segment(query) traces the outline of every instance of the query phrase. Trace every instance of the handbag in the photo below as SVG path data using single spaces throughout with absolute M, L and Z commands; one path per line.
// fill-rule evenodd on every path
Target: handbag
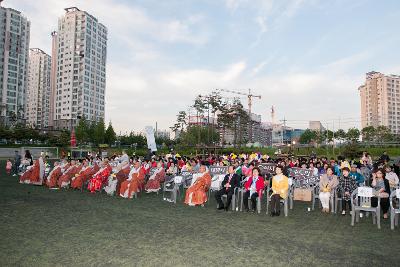
M 300 201 L 304 201 L 308 202 L 312 200 L 312 189 L 299 188 L 295 188 L 294 191 L 294 200 Z

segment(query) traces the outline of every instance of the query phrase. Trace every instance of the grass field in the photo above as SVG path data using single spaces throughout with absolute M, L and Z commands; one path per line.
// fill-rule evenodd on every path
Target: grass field
M 265 214 L 265 206 L 262 214 L 216 211 L 214 199 L 205 207 L 188 207 L 180 203 L 176 205 L 162 201 L 162 195 L 142 195 L 137 199 L 129 200 L 98 194 L 69 190 L 51 191 L 44 187 L 17 184 L 17 177 L 1 175 L 0 183 L 1 231 L 0 254 L 1 266 L 221 266 L 225 265 L 240 266 L 330 266 L 334 265 L 355 266 L 398 266 L 400 255 L 400 229 L 390 230 L 389 220 L 383 221 L 381 231 L 373 224 L 371 218 L 364 218 L 354 227 L 350 227 L 350 216 L 332 215 L 323 215 L 319 211 L 307 212 L 308 204 L 296 202 L 288 217 L 271 218 Z

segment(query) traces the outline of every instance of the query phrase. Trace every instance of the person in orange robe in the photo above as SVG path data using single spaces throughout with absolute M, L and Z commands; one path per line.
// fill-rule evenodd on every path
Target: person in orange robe
M 140 162 L 135 162 L 133 167 L 129 174 L 129 178 L 125 181 L 121 183 L 120 192 L 120 196 L 126 198 L 132 198 L 139 190 L 143 188 L 145 176 L 145 171 Z
M 37 185 L 42 185 L 43 183 L 43 179 L 45 171 L 45 167 L 43 158 L 39 157 L 34 163 L 33 166 L 32 166 L 23 173 L 20 178 L 20 183 L 32 184 Z
M 199 205 L 204 205 L 204 203 L 208 200 L 207 197 L 207 192 L 209 189 L 211 185 L 211 181 L 212 179 L 209 173 L 204 165 L 201 165 L 200 170 L 200 177 L 196 179 L 196 181 L 187 189 L 185 199 L 185 204 L 192 206 Z
M 71 178 L 74 176 L 78 169 L 78 165 L 77 165 L 75 160 L 71 160 L 71 163 L 69 168 L 65 170 L 58 180 L 57 185 L 58 183 L 59 188 L 64 188 L 69 186 Z
M 109 175 L 111 174 L 112 169 L 107 158 L 100 163 L 101 167 L 101 169 L 89 180 L 88 189 L 91 193 L 94 193 L 101 190 L 103 185 L 107 183 Z
M 54 168 L 53 169 L 49 174 L 46 180 L 46 186 L 50 188 L 52 188 L 56 187 L 58 178 L 62 175 L 62 167 L 60 163 L 59 162 L 55 162 L 54 164 Z
M 147 193 L 156 192 L 157 192 L 161 189 L 160 184 L 162 182 L 164 182 L 165 178 L 165 171 L 163 167 L 161 162 L 158 162 L 157 164 L 157 168 L 154 173 L 150 176 L 148 181 L 146 184 L 145 189 Z
M 99 171 L 100 168 L 98 164 L 96 163 L 92 163 L 95 165 L 91 166 L 87 166 L 89 167 L 83 171 L 80 172 L 71 183 L 71 187 L 75 189 L 81 189 L 86 182 Z
M 121 186 L 122 183 L 128 179 L 130 171 L 131 171 L 131 166 L 129 162 L 130 161 L 126 161 L 126 163 L 120 163 L 124 165 L 123 166 L 120 171 L 117 172 L 116 176 L 117 182 L 116 189 L 115 193 L 119 195 Z
M 77 172 L 75 174 L 71 179 L 71 182 L 70 187 L 76 189 L 80 189 L 82 186 L 82 176 L 85 175 L 89 174 L 91 171 L 91 169 L 86 159 L 83 159 L 82 161 L 80 170 Z

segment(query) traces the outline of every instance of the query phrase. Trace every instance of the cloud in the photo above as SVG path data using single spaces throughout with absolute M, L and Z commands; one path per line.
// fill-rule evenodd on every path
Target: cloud
M 252 75 L 255 75 L 259 73 L 261 69 L 265 68 L 264 67 L 267 63 L 267 61 L 262 61 L 262 62 L 257 65 L 257 66 L 252 69 Z
M 233 12 L 237 10 L 240 5 L 247 2 L 247 0 L 226 0 L 225 3 L 226 7 Z
M 31 22 L 31 44 L 38 47 L 43 47 L 50 52 L 50 32 L 57 28 L 57 18 L 64 14 L 64 8 L 74 6 L 86 11 L 99 19 L 99 21 L 108 27 L 110 36 L 125 41 L 127 36 L 131 39 L 139 40 L 143 43 L 145 38 L 154 42 L 181 43 L 185 43 L 202 45 L 208 41 L 208 36 L 205 31 L 193 32 L 191 27 L 201 25 L 203 17 L 199 14 L 194 14 L 190 15 L 185 19 L 162 19 L 149 16 L 146 10 L 138 6 L 123 4 L 116 0 L 91 0 L 85 1 L 71 0 L 73 1 L 61 0 L 56 1 L 50 0 L 35 1 L 25 0 L 21 0 L 17 2 L 7 2 L 6 6 L 21 10 L 28 18 Z M 47 41 L 43 36 L 48 36 Z
M 50 32 L 57 28 L 57 19 L 65 13 L 64 8 L 74 6 L 86 11 L 95 17 L 108 28 L 108 48 L 106 98 L 106 121 L 111 120 L 117 130 L 141 130 L 146 125 L 152 125 L 158 120 L 163 127 L 167 128 L 171 124 L 176 112 L 175 107 L 170 104 L 175 103 L 178 97 L 186 96 L 178 107 L 185 107 L 190 101 L 192 94 L 184 84 L 176 85 L 179 75 L 193 74 L 188 78 L 193 89 L 197 73 L 204 73 L 204 80 L 214 76 L 222 79 L 229 80 L 231 76 L 238 72 L 238 67 L 219 72 L 199 70 L 183 71 L 169 64 L 169 55 L 163 52 L 164 46 L 185 44 L 192 47 L 201 46 L 207 43 L 209 38 L 204 15 L 197 13 L 163 18 L 149 14 L 148 9 L 132 4 L 126 4 L 116 0 L 90 0 L 86 1 L 46 0 L 38 1 L 22 0 L 7 2 L 6 6 L 20 10 L 31 22 L 31 47 L 38 47 L 50 53 L 51 49 L 51 43 Z M 207 88 L 209 84 L 205 84 L 203 88 Z
M 64 14 L 63 8 L 75 5 L 98 18 L 109 29 L 109 44 L 107 70 L 106 111 L 106 121 L 111 120 L 117 131 L 140 131 L 147 125 L 154 125 L 157 121 L 159 128 L 166 129 L 173 124 L 177 113 L 181 110 L 187 110 L 196 95 L 209 93 L 216 88 L 223 88 L 245 92 L 251 87 L 253 93 L 262 95 L 262 99 L 253 101 L 253 111 L 262 115 L 263 122 L 269 120 L 271 105 L 275 106 L 277 120 L 285 118 L 289 120 L 287 124 L 299 127 L 307 127 L 308 123 L 304 118 L 324 121 L 341 116 L 358 118 L 359 114 L 359 98 L 357 88 L 363 81 L 365 75 L 356 68 L 375 56 L 370 49 L 352 54 L 347 51 L 341 51 L 339 58 L 332 60 L 338 53 L 331 53 L 323 59 L 326 64 L 309 67 L 313 62 L 302 65 L 295 62 L 290 53 L 282 52 L 269 46 L 261 47 L 263 38 L 272 33 L 281 38 L 279 31 L 291 21 L 307 6 L 317 3 L 316 1 L 284 0 L 228 0 L 224 2 L 223 12 L 197 8 L 181 11 L 177 8 L 176 15 L 125 1 L 109 0 L 88 1 L 46 0 L 39 1 L 19 0 L 7 1 L 6 5 L 22 11 L 32 21 L 31 44 L 50 52 L 50 32 L 57 27 L 57 18 Z M 246 47 L 249 37 L 255 40 L 252 51 L 238 51 L 236 44 L 227 42 L 234 39 L 242 31 L 226 32 L 222 25 L 242 25 L 246 31 Z M 220 41 L 228 43 L 235 57 L 224 57 L 224 51 L 209 51 L 213 49 L 221 49 Z M 399 72 L 399 64 L 387 65 L 387 72 Z M 322 39 L 309 53 L 321 50 L 325 43 Z M 214 26 L 220 32 L 221 36 L 212 35 Z M 268 48 L 268 56 L 259 52 Z M 333 31 L 328 31 L 325 38 L 329 38 Z M 207 58 L 210 54 L 218 56 Z

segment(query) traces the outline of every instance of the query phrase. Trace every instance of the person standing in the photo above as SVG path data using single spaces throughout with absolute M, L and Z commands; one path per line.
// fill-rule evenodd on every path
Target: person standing
M 18 169 L 21 163 L 21 156 L 18 151 L 15 151 L 14 160 L 14 172 L 13 176 L 17 176 L 18 172 Z
M 230 165 L 228 168 L 228 173 L 224 178 L 221 185 L 221 189 L 215 193 L 215 198 L 218 204 L 218 210 L 220 210 L 225 209 L 227 212 L 231 203 L 232 197 L 234 193 L 236 188 L 239 187 L 240 182 L 240 178 L 239 177 L 235 172 L 234 166 Z M 227 194 L 227 202 L 225 207 L 221 199 L 223 195 Z

